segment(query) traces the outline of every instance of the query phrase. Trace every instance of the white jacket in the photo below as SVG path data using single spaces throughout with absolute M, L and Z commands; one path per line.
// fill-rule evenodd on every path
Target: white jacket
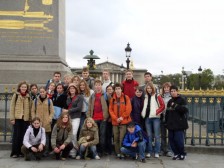
M 160 115 L 165 108 L 165 105 L 163 100 L 161 96 L 159 95 L 157 95 L 157 101 L 156 98 L 156 94 L 155 94 L 151 96 L 150 107 L 150 113 L 149 118 L 160 118 Z M 144 119 L 146 115 L 147 106 L 148 102 L 148 96 L 149 95 L 145 94 L 144 104 L 143 109 L 141 114 Z
M 31 125 L 30 125 L 26 131 L 25 135 L 24 136 L 23 143 L 26 148 L 29 148 L 34 145 L 43 144 L 45 147 L 46 141 L 45 129 L 42 127 L 41 126 L 38 133 L 35 138 L 34 134 L 33 129 Z

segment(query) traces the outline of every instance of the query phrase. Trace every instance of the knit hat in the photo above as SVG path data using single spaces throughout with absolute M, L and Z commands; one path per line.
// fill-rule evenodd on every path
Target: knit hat
M 77 90 L 78 90 L 74 83 L 70 83 L 67 89 L 68 90 L 71 88 L 69 87 L 73 87 Z

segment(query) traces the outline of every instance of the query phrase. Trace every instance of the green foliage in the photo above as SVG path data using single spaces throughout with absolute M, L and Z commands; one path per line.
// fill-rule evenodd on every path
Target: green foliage
M 213 88 L 213 86 L 217 88 L 215 89 L 219 89 L 224 88 L 224 80 L 220 82 L 218 82 L 214 84 L 214 75 L 211 69 L 204 69 L 201 74 L 195 73 L 188 76 L 187 75 L 184 81 L 184 86 L 185 90 L 186 88 L 191 90 L 193 89 L 198 90 L 201 88 L 202 90 L 211 89 Z M 170 74 L 168 75 L 162 75 L 155 77 L 154 78 L 154 83 L 160 85 L 161 87 L 163 83 L 167 82 L 171 82 L 171 84 L 173 84 L 181 88 L 182 82 L 182 74 Z

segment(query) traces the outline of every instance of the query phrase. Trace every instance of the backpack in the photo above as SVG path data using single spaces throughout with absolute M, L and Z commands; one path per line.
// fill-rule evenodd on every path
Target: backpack
M 34 101 L 35 107 L 35 114 L 36 116 L 37 103 L 37 97 Z M 47 97 L 48 101 L 48 106 L 49 114 L 50 116 L 50 99 L 48 98 Z
M 126 95 L 124 95 L 124 103 L 126 106 Z M 113 97 L 113 105 L 115 100 Z
M 16 94 L 15 102 L 15 106 L 18 99 L 18 94 Z M 30 101 L 30 97 L 28 97 L 29 103 Z

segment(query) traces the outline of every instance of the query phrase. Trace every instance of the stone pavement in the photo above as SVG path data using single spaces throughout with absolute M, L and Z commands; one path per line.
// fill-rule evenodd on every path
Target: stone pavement
M 45 158 L 40 161 L 24 161 L 24 158 L 18 158 L 14 159 L 9 157 L 11 151 L 7 150 L 0 150 L 0 168 L 127 168 L 150 168 L 148 167 L 155 168 L 224 168 L 224 155 L 202 154 L 188 153 L 186 160 L 182 161 L 178 160 L 174 161 L 169 157 L 160 157 L 159 159 L 153 158 L 147 159 L 147 163 L 143 163 L 129 159 L 122 160 L 114 158 L 116 156 L 106 156 L 98 160 L 80 160 L 68 159 L 65 161 L 58 161 L 51 158 Z

